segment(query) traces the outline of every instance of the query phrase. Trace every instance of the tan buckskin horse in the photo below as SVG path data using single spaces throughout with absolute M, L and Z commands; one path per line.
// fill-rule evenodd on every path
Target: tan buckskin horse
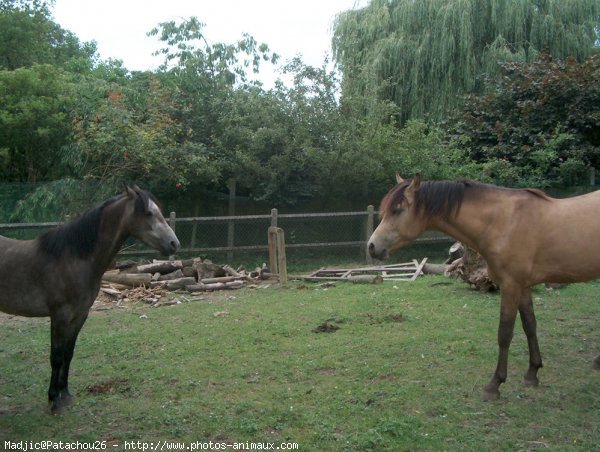
M 0 236 L 0 310 L 10 314 L 31 317 L 51 317 L 51 365 L 52 371 L 48 395 L 52 413 L 58 412 L 71 401 L 68 385 L 69 369 L 78 335 L 98 294 L 102 276 L 114 258 L 127 237 L 134 236 L 165 255 L 173 254 L 180 244 L 174 232 L 166 222 L 153 196 L 148 192 L 134 187 L 90 210 L 74 221 L 51 230 L 33 240 L 16 240 Z
M 565 199 L 555 199 L 536 189 L 511 189 L 467 181 L 434 181 L 422 182 L 418 173 L 413 180 L 404 180 L 397 175 L 398 184 L 385 195 L 380 206 L 381 222 L 370 238 L 367 249 L 373 258 L 384 259 L 392 252 L 412 242 L 427 229 L 441 231 L 473 248 L 484 257 L 488 265 L 490 277 L 499 285 L 501 293 L 500 318 L 498 332 L 499 355 L 496 369 L 490 381 L 484 388 L 484 400 L 496 400 L 499 396 L 499 386 L 506 380 L 509 348 L 512 338 L 517 311 L 519 311 L 529 350 L 529 367 L 524 377 L 525 385 L 535 386 L 539 384 L 537 374 L 542 365 L 531 293 L 531 287 L 539 283 L 571 283 L 587 281 L 600 276 L 600 191 Z M 594 359 L 594 368 L 600 369 L 600 355 Z

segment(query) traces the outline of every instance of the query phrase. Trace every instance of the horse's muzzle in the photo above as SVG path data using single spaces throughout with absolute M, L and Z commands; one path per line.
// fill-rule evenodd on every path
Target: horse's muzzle
M 173 255 L 177 250 L 180 246 L 180 244 L 179 240 L 175 237 L 169 241 L 166 245 L 162 247 L 162 254 L 166 256 Z
M 369 254 L 372 258 L 380 260 L 384 260 L 388 258 L 389 256 L 388 250 L 384 248 L 378 250 L 374 242 L 369 242 L 368 246 L 368 250 Z

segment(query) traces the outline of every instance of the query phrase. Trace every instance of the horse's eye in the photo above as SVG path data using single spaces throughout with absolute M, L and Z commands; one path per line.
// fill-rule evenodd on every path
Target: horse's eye
M 155 215 L 154 214 L 152 211 L 147 211 L 146 214 L 147 217 L 151 217 Z
M 394 208 L 392 212 L 394 216 L 395 215 L 400 215 L 405 209 L 399 206 L 398 206 Z

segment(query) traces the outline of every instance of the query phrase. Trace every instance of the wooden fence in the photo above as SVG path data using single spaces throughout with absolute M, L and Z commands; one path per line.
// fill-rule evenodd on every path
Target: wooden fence
M 226 253 L 230 262 L 234 252 L 260 252 L 268 250 L 268 228 L 282 226 L 285 231 L 283 223 L 293 221 L 302 221 L 309 220 L 324 221 L 344 218 L 361 220 L 363 225 L 363 232 L 359 232 L 354 240 L 342 240 L 338 241 L 330 239 L 296 243 L 289 241 L 285 244 L 287 249 L 302 248 L 331 248 L 338 247 L 342 248 L 359 247 L 366 249 L 366 244 L 376 225 L 377 219 L 377 213 L 373 206 L 368 206 L 365 211 L 317 213 L 279 214 L 278 209 L 272 209 L 270 214 L 258 215 L 199 217 L 177 217 L 176 212 L 171 212 L 167 220 L 176 233 L 183 228 L 187 228 L 189 240 L 182 242 L 182 246 L 178 252 L 182 254 L 197 254 Z M 235 243 L 236 228 L 242 228 L 243 224 L 250 222 L 258 223 L 264 232 L 254 245 L 241 245 Z M 221 225 L 224 245 L 216 246 L 207 245 L 197 238 L 197 229 L 202 225 Z M 37 229 L 41 231 L 57 226 L 60 222 L 47 222 L 45 223 L 16 223 L 0 224 L 0 233 L 14 236 L 16 232 L 33 230 Z M 155 251 L 147 248 L 121 250 L 120 255 L 138 255 L 155 254 Z M 419 238 L 417 243 L 430 243 L 450 240 L 447 236 L 440 235 Z

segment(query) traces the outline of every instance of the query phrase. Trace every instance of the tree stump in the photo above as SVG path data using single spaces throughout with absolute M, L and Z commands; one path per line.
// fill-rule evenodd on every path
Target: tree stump
M 485 292 L 495 291 L 499 289 L 498 285 L 489 277 L 488 268 L 487 264 L 483 257 L 474 250 L 463 245 L 464 249 L 463 256 L 456 260 L 448 267 L 447 272 L 450 275 L 461 279 L 469 284 L 478 291 Z

